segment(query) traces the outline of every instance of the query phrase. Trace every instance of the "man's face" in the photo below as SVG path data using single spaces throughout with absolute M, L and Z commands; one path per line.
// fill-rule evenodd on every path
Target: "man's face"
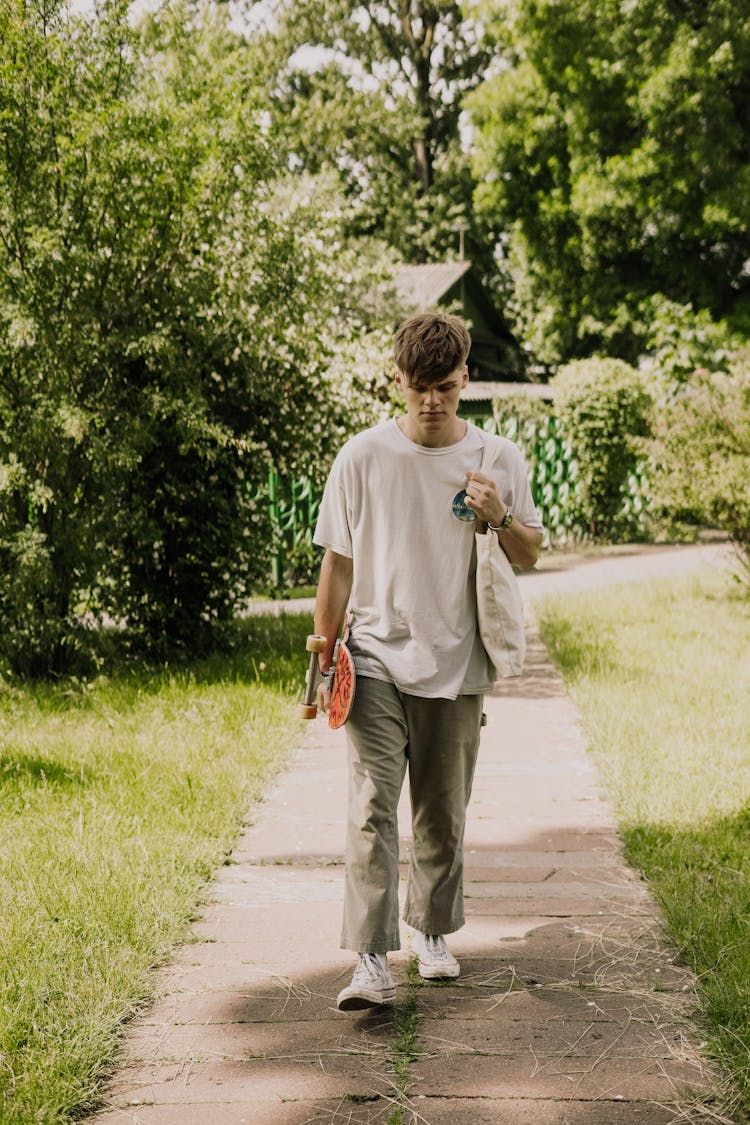
M 444 426 L 455 418 L 459 404 L 461 390 L 468 384 L 468 367 L 462 365 L 453 372 L 436 382 L 409 381 L 401 371 L 397 372 L 396 381 L 405 398 L 407 414 L 414 424 L 429 429 Z

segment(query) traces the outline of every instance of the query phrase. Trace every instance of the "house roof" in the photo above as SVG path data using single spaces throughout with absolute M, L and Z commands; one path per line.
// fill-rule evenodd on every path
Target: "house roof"
M 466 401 L 490 401 L 496 398 L 501 398 L 519 394 L 538 399 L 552 400 L 554 396 L 554 389 L 549 384 L 510 382 L 496 382 L 480 380 L 471 380 L 461 392 L 461 398 Z
M 428 309 L 437 305 L 440 300 L 461 278 L 471 267 L 471 261 L 444 262 L 402 266 L 393 279 L 393 283 L 399 297 L 407 304 L 422 309 Z

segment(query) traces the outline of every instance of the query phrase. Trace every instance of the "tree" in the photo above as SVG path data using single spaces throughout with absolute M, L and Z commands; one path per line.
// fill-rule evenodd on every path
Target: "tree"
M 273 28 L 257 50 L 268 77 L 270 99 L 278 122 L 287 128 L 288 143 L 299 165 L 310 171 L 335 167 L 351 199 L 356 201 L 353 232 L 381 236 L 410 260 L 431 260 L 458 246 L 457 228 L 466 225 L 467 248 L 473 257 L 480 256 L 486 242 L 472 214 L 473 179 L 461 141 L 462 98 L 479 82 L 492 53 L 480 24 L 465 16 L 458 0 L 278 0 Z
M 198 643 L 212 623 L 229 617 L 264 570 L 268 526 L 256 498 L 272 462 L 283 471 L 302 471 L 319 460 L 329 434 L 346 428 L 348 405 L 339 402 L 326 372 L 337 332 L 356 336 L 365 323 L 353 315 L 359 292 L 335 239 L 325 239 L 338 217 L 321 216 L 283 182 L 283 155 L 254 94 L 246 46 L 228 30 L 223 11 L 175 6 L 157 13 L 141 31 L 130 27 L 127 0 L 105 3 L 91 20 L 71 20 L 62 0 L 13 0 L 0 14 L 0 533 L 2 651 L 14 668 L 29 672 L 64 668 L 85 637 L 84 619 L 106 610 L 127 622 L 151 649 Z
M 650 0 L 636 4 L 618 0 L 490 0 L 487 6 L 508 63 L 469 99 L 477 133 L 474 166 L 479 182 L 475 204 L 488 220 L 504 231 L 503 267 L 513 289 L 515 323 L 536 354 L 550 363 L 603 350 L 633 361 L 643 347 L 648 313 L 638 309 L 655 295 L 747 331 L 750 326 L 750 156 L 750 29 L 743 0 L 712 0 L 703 4 Z

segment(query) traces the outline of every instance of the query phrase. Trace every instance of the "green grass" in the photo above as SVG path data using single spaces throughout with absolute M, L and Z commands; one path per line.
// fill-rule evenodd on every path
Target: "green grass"
M 108 679 L 22 686 L 0 685 L 0 1121 L 4 1125 L 63 1122 L 95 1105 L 102 1068 L 113 1056 L 122 1026 L 149 997 L 157 967 L 186 931 L 209 875 L 230 852 L 247 809 L 283 762 L 300 729 L 293 705 L 305 672 L 304 640 L 312 625 L 308 616 L 254 619 L 241 625 L 233 654 L 171 671 L 124 670 Z
M 538 610 L 542 633 L 583 715 L 589 742 L 618 813 L 628 860 L 646 874 L 679 951 L 698 974 L 708 1036 L 713 1052 L 735 1077 L 740 1115 L 750 1113 L 750 600 L 729 577 L 713 575 L 672 584 L 640 585 L 543 601 Z

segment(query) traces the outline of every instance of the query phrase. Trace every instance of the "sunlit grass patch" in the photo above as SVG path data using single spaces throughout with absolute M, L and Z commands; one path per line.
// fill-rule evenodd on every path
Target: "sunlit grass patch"
M 95 1099 L 97 1077 L 113 1052 L 122 1023 L 150 994 L 154 970 L 187 929 L 205 881 L 230 851 L 249 804 L 259 798 L 270 776 L 281 767 L 300 730 L 293 703 L 305 670 L 304 640 L 311 620 L 291 617 L 244 622 L 232 653 L 178 670 L 126 671 L 88 683 L 16 685 L 0 693 L 0 885 L 3 907 L 0 917 L 0 1122 L 61 1121 Z
M 644 871 L 663 910 L 675 942 L 698 975 L 713 1049 L 735 1074 L 745 1111 L 750 1110 L 750 673 L 750 601 L 723 575 L 711 575 L 675 583 L 638 585 L 544 601 L 537 609 L 543 636 L 563 672 L 583 716 L 589 742 L 618 813 L 628 859 Z

